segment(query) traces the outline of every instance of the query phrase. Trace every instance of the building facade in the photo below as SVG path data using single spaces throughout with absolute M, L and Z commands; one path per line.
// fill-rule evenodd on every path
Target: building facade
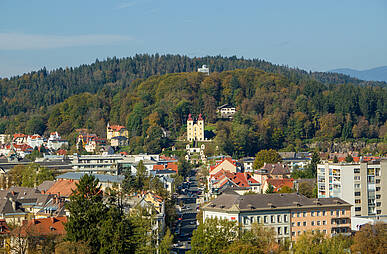
M 350 204 L 338 198 L 333 198 L 311 199 L 296 193 L 239 195 L 234 192 L 226 192 L 202 207 L 204 221 L 209 218 L 225 219 L 236 222 L 244 229 L 249 229 L 254 222 L 258 223 L 268 227 L 272 227 L 276 233 L 276 237 L 278 241 L 282 241 L 286 239 L 292 240 L 296 240 L 299 236 L 308 231 L 316 232 L 318 231 L 329 236 L 343 233 L 348 234 L 351 232 L 351 215 Z
M 340 198 L 353 205 L 352 210 L 352 216 L 370 216 L 372 217 L 387 216 L 387 160 L 380 160 L 382 161 L 365 162 L 349 164 L 350 163 L 331 163 L 319 164 L 317 167 L 318 198 L 335 197 Z
M 189 114 L 187 121 L 187 140 L 190 141 L 204 141 L 204 121 L 201 114 L 200 113 L 196 123 L 195 124 L 191 114 Z

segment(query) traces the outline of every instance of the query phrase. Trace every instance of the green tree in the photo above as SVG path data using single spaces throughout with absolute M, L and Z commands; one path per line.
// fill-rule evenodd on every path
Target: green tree
M 303 195 L 309 198 L 312 198 L 313 196 L 313 194 L 314 184 L 307 182 L 302 182 L 298 184 L 298 192 Z
M 54 171 L 45 167 L 40 167 L 37 172 L 36 177 L 36 184 L 39 185 L 45 181 L 50 181 L 55 180 L 54 173 Z
M 349 163 L 353 162 L 354 161 L 353 157 L 349 154 L 348 154 L 345 159 L 346 162 Z
M 101 244 L 99 240 L 99 236 L 101 228 L 100 225 L 106 217 L 107 209 L 102 200 L 102 193 L 98 179 L 91 175 L 85 174 L 76 185 L 76 188 L 70 196 L 70 201 L 67 205 L 70 215 L 68 221 L 65 225 L 65 228 L 67 232 L 66 239 L 72 242 L 79 242 L 81 241 L 86 243 L 93 253 L 97 253 L 100 250 Z
M 145 166 L 142 160 L 138 163 L 138 164 L 136 168 L 137 169 L 136 173 L 135 186 L 135 191 L 148 190 L 149 188 L 149 179 L 147 171 Z
M 274 193 L 274 189 L 273 185 L 269 183 L 268 186 L 268 187 L 265 192 L 267 194 Z
M 188 162 L 183 158 L 181 158 L 178 162 L 178 174 L 185 178 L 186 177 L 190 176 L 192 168 L 192 164 L 191 164 Z
M 225 220 L 220 220 L 216 218 L 214 219 L 206 219 L 205 222 L 200 224 L 193 234 L 191 242 L 192 250 L 188 253 L 193 254 L 208 254 L 217 253 L 223 249 L 227 248 L 237 237 L 238 228 L 236 222 Z
M 281 157 L 275 150 L 271 149 L 267 150 L 262 150 L 257 153 L 255 157 L 255 160 L 253 166 L 254 169 L 260 169 L 264 164 L 265 163 L 276 163 L 282 161 Z
M 280 188 L 278 192 L 279 193 L 290 193 L 294 192 L 294 188 L 293 190 L 292 188 L 288 186 L 284 186 Z
M 124 179 L 122 183 L 122 187 L 123 191 L 127 194 L 131 194 L 137 189 L 136 184 L 136 176 L 132 174 L 131 169 L 129 168 L 125 169 L 124 170 Z
M 168 227 L 166 231 L 166 232 L 161 242 L 160 241 L 159 250 L 158 254 L 170 254 L 170 253 L 172 246 L 173 240 L 173 236 L 170 231 Z

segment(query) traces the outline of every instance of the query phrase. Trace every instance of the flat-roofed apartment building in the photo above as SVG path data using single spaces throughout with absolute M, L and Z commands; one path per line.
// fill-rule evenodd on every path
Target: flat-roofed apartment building
M 344 201 L 338 198 L 333 198 L 311 199 L 296 193 L 272 194 L 253 194 L 241 196 L 234 192 L 227 191 L 201 208 L 203 211 L 203 219 L 212 218 L 225 219 L 235 221 L 244 229 L 250 229 L 252 223 L 256 222 L 265 226 L 273 227 L 278 241 L 286 239 L 296 240 L 298 236 L 307 231 L 315 232 L 319 231 L 330 236 L 340 233 L 350 233 L 350 222 L 351 214 L 350 209 L 351 205 Z
M 380 217 L 387 216 L 387 160 L 378 161 L 355 163 L 332 163 L 318 164 L 317 169 L 318 197 L 320 198 L 331 197 L 341 198 L 352 205 L 352 216 L 373 217 Z

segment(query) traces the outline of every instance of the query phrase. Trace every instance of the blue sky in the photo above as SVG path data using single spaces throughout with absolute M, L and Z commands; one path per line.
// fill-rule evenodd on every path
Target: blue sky
M 304 0 L 247 0 L 243 1 L 213 0 L 202 1 L 172 0 L 130 0 L 126 1 L 102 0 L 68 0 L 64 1 L 42 0 L 0 0 L 0 76 L 5 77 L 20 74 L 45 67 L 49 69 L 91 63 L 97 58 L 133 56 L 138 53 L 161 53 L 182 54 L 190 56 L 220 55 L 229 56 L 235 55 L 247 58 L 259 58 L 275 63 L 317 71 L 322 71 L 345 67 L 363 70 L 387 64 L 387 0 L 326 0 L 322 1 Z

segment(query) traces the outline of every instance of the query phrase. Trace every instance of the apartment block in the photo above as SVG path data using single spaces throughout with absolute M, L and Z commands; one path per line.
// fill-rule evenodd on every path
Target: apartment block
M 340 198 L 352 205 L 352 216 L 374 217 L 387 216 L 387 160 L 380 160 L 378 161 L 356 163 L 332 163 L 318 164 L 317 169 L 318 198 L 334 197 Z
M 311 199 L 297 193 L 240 195 L 231 191 L 227 191 L 201 208 L 203 211 L 203 220 L 211 218 L 225 219 L 235 221 L 244 229 L 250 229 L 251 225 L 256 222 L 265 226 L 274 228 L 278 242 L 285 239 L 296 240 L 298 236 L 308 231 L 316 232 L 320 232 L 330 236 L 343 233 L 347 234 L 351 232 L 351 205 L 339 198 L 331 198 Z

